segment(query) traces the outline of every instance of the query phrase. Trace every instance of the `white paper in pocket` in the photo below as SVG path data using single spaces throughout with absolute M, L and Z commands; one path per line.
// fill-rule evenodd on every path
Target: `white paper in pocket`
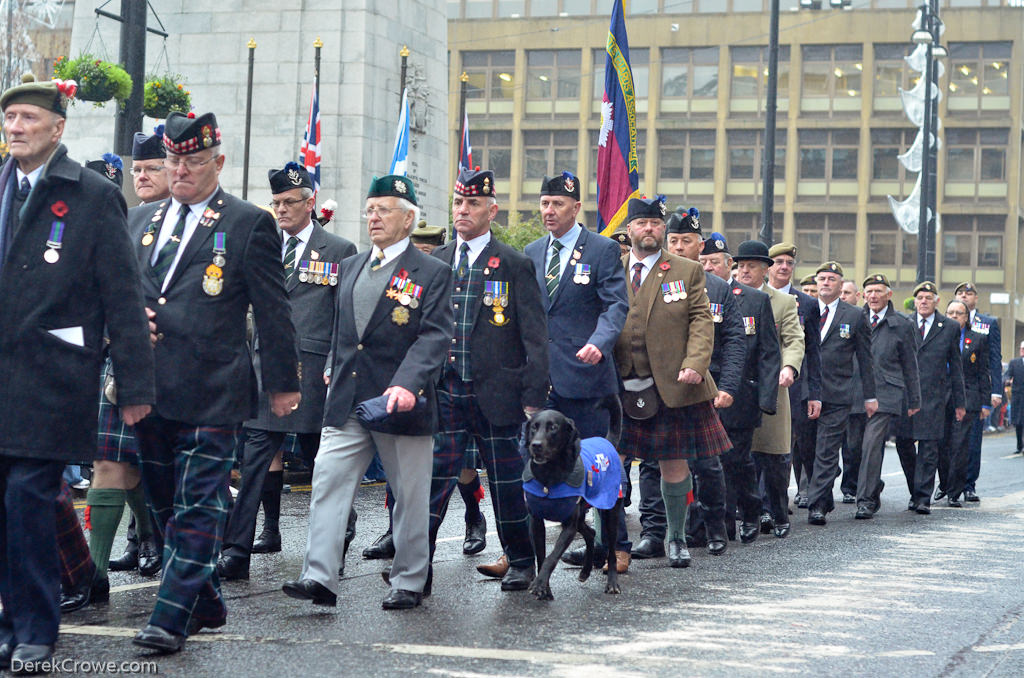
M 58 338 L 75 346 L 84 347 L 84 335 L 82 326 L 74 326 L 76 327 L 60 328 L 48 330 L 49 333 Z

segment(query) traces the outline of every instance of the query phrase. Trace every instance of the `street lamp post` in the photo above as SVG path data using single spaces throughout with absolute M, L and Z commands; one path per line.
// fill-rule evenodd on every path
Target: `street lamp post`
M 932 89 L 936 71 L 935 57 L 938 50 L 945 51 L 941 46 L 936 48 L 940 23 L 937 12 L 937 0 L 930 0 L 921 6 L 921 25 L 911 36 L 912 43 L 926 45 L 924 76 L 924 106 L 922 128 L 921 189 L 918 228 L 918 245 L 917 282 L 935 281 L 935 257 L 936 249 L 935 219 L 937 199 L 936 170 L 937 158 L 933 157 L 932 135 L 937 136 L 937 100 L 933 102 Z

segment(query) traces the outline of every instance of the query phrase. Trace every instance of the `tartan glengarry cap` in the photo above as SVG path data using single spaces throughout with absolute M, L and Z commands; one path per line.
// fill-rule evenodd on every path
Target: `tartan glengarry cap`
M 136 132 L 133 137 L 132 160 L 162 159 L 166 157 L 166 153 L 163 144 L 163 140 L 164 124 L 155 126 L 153 134 L 147 134 L 143 132 Z
M 186 115 L 179 112 L 172 112 L 168 117 L 164 126 L 163 143 L 167 152 L 179 155 L 192 154 L 219 145 L 221 141 L 221 133 L 213 113 L 207 113 L 197 116 L 191 112 Z
M 927 292 L 938 295 L 938 289 L 934 282 L 928 281 L 924 281 L 919 284 L 914 288 L 913 292 L 913 296 L 917 296 L 918 293 L 923 292 Z
M 627 214 L 625 221 L 628 224 L 635 219 L 646 218 L 655 218 L 664 220 L 667 212 L 664 195 L 658 195 L 652 198 L 644 196 L 639 198 L 631 198 L 628 203 Z
M 100 160 L 89 161 L 85 163 L 85 167 L 99 173 L 117 185 L 119 188 L 123 186 L 123 162 L 119 156 L 111 153 L 105 153 Z
M 415 190 L 412 181 L 405 176 L 399 175 L 386 175 L 382 177 L 372 177 L 366 198 L 383 197 L 395 197 L 407 200 L 414 205 L 418 205 Z
M 886 275 L 878 273 L 877 274 L 873 274 L 864 279 L 862 286 L 865 288 L 869 285 L 876 285 L 880 284 L 886 287 L 891 287 L 890 283 Z
M 440 246 L 445 244 L 446 230 L 444 226 L 429 226 L 425 220 L 421 220 L 411 233 L 410 237 L 413 243 L 430 244 Z
M 769 256 L 773 258 L 783 255 L 789 255 L 795 259 L 797 256 L 797 248 L 794 243 L 784 242 L 780 242 L 772 246 L 769 250 Z
M 817 281 L 814 274 L 809 274 L 803 277 L 799 282 L 801 286 L 809 285 L 817 287 Z
M 832 273 L 842 277 L 843 275 L 843 271 L 842 267 L 838 262 L 832 261 L 828 261 L 823 263 L 816 269 L 815 273 Z
M 276 170 L 272 169 L 268 171 L 268 178 L 272 194 L 279 194 L 297 188 L 307 188 L 314 191 L 313 182 L 307 170 L 296 162 L 290 160 L 282 169 Z
M 699 211 L 697 207 L 692 207 L 687 210 L 680 205 L 669 217 L 666 222 L 666 233 L 673 233 L 677 234 L 694 233 L 698 235 L 702 235 L 699 217 Z
M 474 170 L 466 168 L 460 171 L 454 187 L 454 193 L 463 196 L 479 196 L 494 197 L 495 193 L 494 184 L 494 175 L 492 171 L 488 170 Z
M 560 176 L 552 177 L 545 176 L 542 181 L 540 196 L 566 196 L 571 198 L 576 201 L 580 201 L 580 186 L 578 178 L 568 171 L 563 171 Z
M 31 104 L 65 117 L 69 101 L 74 98 L 77 88 L 77 83 L 73 80 L 56 80 L 38 82 L 33 74 L 27 73 L 22 76 L 21 83 L 6 90 L 0 96 L 0 110 L 4 110 L 11 104 Z
M 709 255 L 718 253 L 722 253 L 731 256 L 731 254 L 728 249 L 726 239 L 721 233 L 713 232 L 703 243 L 702 255 Z
M 954 290 L 954 294 L 960 293 L 961 291 L 978 293 L 976 286 L 970 281 L 966 281 L 959 284 Z

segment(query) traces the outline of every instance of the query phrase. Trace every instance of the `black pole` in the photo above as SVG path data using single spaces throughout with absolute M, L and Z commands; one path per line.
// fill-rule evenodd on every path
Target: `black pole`
M 242 196 L 243 200 L 247 198 L 250 151 L 251 125 L 254 64 L 254 52 L 256 47 L 256 43 L 254 39 L 250 39 L 247 45 L 249 51 L 248 60 L 248 70 L 245 127 Z
M 921 190 L 920 197 L 918 231 L 918 256 L 917 283 L 932 279 L 934 257 L 929 257 L 929 250 L 934 250 L 933 237 L 928 216 L 930 203 L 931 163 L 931 89 L 933 64 L 932 45 L 933 40 L 927 44 L 924 74 L 925 79 L 924 92 L 924 105 L 922 129 Z M 924 4 L 922 8 L 922 30 L 932 31 L 929 4 Z
M 779 15 L 779 0 L 772 0 L 770 22 L 768 77 L 766 100 L 766 110 L 762 172 L 763 183 L 762 222 L 760 238 L 766 245 L 772 246 L 774 238 L 773 226 L 774 208 L 774 169 L 777 90 Z
M 933 148 L 930 144 L 928 148 L 929 160 L 929 206 L 932 215 L 928 221 L 928 247 L 926 263 L 928 279 L 936 282 L 937 270 L 937 235 L 936 231 L 937 223 L 937 178 L 938 98 L 930 104 L 930 124 L 931 134 L 937 139 Z M 937 58 L 934 53 L 934 46 L 938 44 L 940 39 L 939 30 L 940 23 L 938 11 L 938 0 L 930 0 L 930 6 L 931 25 L 929 29 L 933 36 L 933 41 L 928 47 L 928 59 L 930 66 L 932 86 L 938 89 L 938 69 Z
M 315 80 L 314 84 L 316 98 L 319 102 L 320 77 L 321 59 L 321 49 L 323 45 L 322 41 L 319 36 L 314 41 L 313 45 L 315 49 L 315 53 L 314 74 Z
M 461 162 L 462 148 L 464 142 L 466 131 L 465 126 L 466 114 L 465 116 L 468 85 L 469 76 L 464 70 L 460 76 L 460 99 L 458 124 L 459 136 L 456 146 L 458 150 L 459 156 L 457 159 L 456 167 Z
M 405 91 L 407 76 L 407 64 L 410 51 L 406 45 L 404 45 L 400 52 L 401 60 L 400 89 L 399 87 L 400 110 L 401 108 L 401 101 Z
M 147 5 L 146 0 L 122 0 L 120 22 L 120 49 L 119 59 L 132 81 L 132 91 L 123 108 L 118 113 L 115 124 L 115 152 L 123 156 L 131 154 L 134 134 L 142 130 L 144 84 L 145 80 L 146 28 Z
M 3 86 L 5 91 L 13 85 L 14 72 L 13 61 L 13 32 L 14 10 L 14 0 L 8 0 L 7 9 L 7 14 L 6 37 L 7 41 L 6 58 L 6 69 L 5 69 Z

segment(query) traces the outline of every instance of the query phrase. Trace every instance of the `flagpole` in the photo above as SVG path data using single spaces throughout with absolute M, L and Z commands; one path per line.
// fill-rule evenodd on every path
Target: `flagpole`
M 406 45 L 404 45 L 400 51 L 401 61 L 400 85 L 399 89 L 400 101 L 400 106 L 405 93 L 407 76 L 407 64 L 410 51 Z
M 319 101 L 319 80 L 321 64 L 321 50 L 323 43 L 319 36 L 312 42 L 315 49 L 314 78 L 315 92 L 317 100 Z
M 459 123 L 459 140 L 458 144 L 459 152 L 459 157 L 457 165 L 461 163 L 462 147 L 465 139 L 466 131 L 466 104 L 469 76 L 464 70 L 459 77 L 461 83 L 460 90 Z
M 247 42 L 248 51 L 248 68 L 244 146 L 242 200 L 247 199 L 248 178 L 249 170 L 250 150 L 252 103 L 254 68 L 254 52 L 257 45 L 255 40 L 252 38 Z
M 761 241 L 770 247 L 774 242 L 774 174 L 777 98 L 779 35 L 779 0 L 772 0 L 771 5 L 769 47 L 768 79 L 766 97 L 765 124 L 762 165 L 763 194 L 762 207 L 762 223 L 760 235 Z

